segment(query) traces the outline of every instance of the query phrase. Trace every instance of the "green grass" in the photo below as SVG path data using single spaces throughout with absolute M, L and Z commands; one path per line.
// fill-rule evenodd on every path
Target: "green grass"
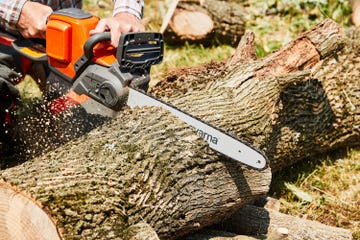
M 317 159 L 310 159 L 283 170 L 274 176 L 271 188 L 269 195 L 280 200 L 281 204 L 281 211 L 288 214 L 298 216 L 305 216 L 309 219 L 316 220 L 325 224 L 345 228 L 352 231 L 354 239 L 360 239 L 360 209 L 357 207 L 360 206 L 360 169 L 360 153 L 359 149 L 343 149 L 332 153 L 325 157 L 321 156 Z M 305 201 L 304 198 L 299 197 L 296 190 L 304 192 L 306 196 L 310 196 L 310 201 Z M 289 185 L 296 188 L 294 189 L 290 188 Z
M 351 9 L 348 1 L 304 0 L 306 1 L 295 0 L 281 1 L 275 0 L 269 1 L 253 0 L 249 0 L 247 9 L 248 11 L 247 24 L 246 28 L 254 32 L 256 36 L 256 43 L 257 53 L 259 57 L 266 55 L 271 52 L 280 48 L 281 46 L 295 38 L 299 33 L 307 30 L 316 24 L 327 18 L 330 18 L 343 26 L 348 26 L 351 22 Z

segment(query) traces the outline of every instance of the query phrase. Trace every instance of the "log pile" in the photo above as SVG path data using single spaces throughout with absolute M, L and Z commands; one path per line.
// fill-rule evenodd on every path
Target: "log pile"
M 12 221 L 0 233 L 9 236 L 20 229 L 25 233 L 34 230 L 33 236 L 45 236 L 51 233 L 32 228 L 31 217 L 34 211 L 25 207 L 32 201 L 31 209 L 43 210 L 35 224 L 46 223 L 53 230 L 52 234 L 64 239 L 166 239 L 176 239 L 224 220 L 239 209 L 248 210 L 244 206 L 266 195 L 273 173 L 307 157 L 345 145 L 359 144 L 360 96 L 360 83 L 358 79 L 360 60 L 358 54 L 360 46 L 357 41 L 346 38 L 339 26 L 331 20 L 326 20 L 277 51 L 262 59 L 255 59 L 251 46 L 251 33 L 238 49 L 238 54 L 226 63 L 206 64 L 200 67 L 178 70 L 168 74 L 152 91 L 156 95 L 182 109 L 250 143 L 264 151 L 270 160 L 268 166 L 262 171 L 253 170 L 213 152 L 195 132 L 163 109 L 148 107 L 124 110 L 118 117 L 85 135 L 33 160 L 1 171 L 2 189 L 0 218 L 2 222 Z M 352 234 L 348 231 L 336 229 L 326 239 L 350 239 Z M 277 224 L 275 219 L 284 217 L 270 211 L 260 216 L 270 226 Z M 16 196 L 21 199 L 14 210 L 9 201 Z M 256 234 L 269 234 L 269 229 L 263 229 L 258 226 Z M 312 236 L 317 236 L 318 232 L 312 228 Z M 313 224 L 305 221 L 304 226 Z M 294 236 L 303 234 L 297 231 Z

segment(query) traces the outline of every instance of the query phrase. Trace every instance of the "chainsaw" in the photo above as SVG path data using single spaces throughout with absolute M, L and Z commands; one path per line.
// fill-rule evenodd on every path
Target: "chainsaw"
M 49 109 L 54 115 L 76 105 L 80 105 L 90 113 L 99 113 L 103 115 L 114 116 L 126 105 L 130 107 L 143 106 L 153 106 L 162 107 L 195 129 L 198 134 L 217 152 L 229 157 L 234 160 L 259 170 L 265 168 L 267 161 L 266 157 L 262 152 L 248 144 L 205 122 L 147 93 L 150 77 L 150 69 L 152 65 L 160 63 L 163 59 L 164 45 L 162 34 L 155 32 L 142 32 L 122 34 L 117 49 L 110 45 L 110 32 L 101 33 L 90 36 L 89 31 L 97 25 L 99 18 L 85 11 L 74 8 L 55 11 L 48 19 L 46 30 L 46 41 L 19 38 L 13 39 L 8 39 L 9 43 L 24 58 L 23 65 L 25 75 L 26 68 L 32 64 L 46 65 L 52 74 L 64 81 L 70 86 L 66 93 L 54 99 L 49 102 Z M 0 43 L 6 42 L 6 36 L 0 36 Z

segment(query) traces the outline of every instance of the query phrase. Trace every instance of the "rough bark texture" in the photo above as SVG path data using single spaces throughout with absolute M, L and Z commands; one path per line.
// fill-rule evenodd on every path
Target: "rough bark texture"
M 186 41 L 194 43 L 201 43 L 205 45 L 218 43 L 229 44 L 235 46 L 239 41 L 245 30 L 245 25 L 244 21 L 245 11 L 243 7 L 235 2 L 231 2 L 215 0 L 205 0 L 202 5 L 200 1 L 193 1 L 180 1 L 169 24 L 169 26 L 164 33 L 164 38 L 168 44 L 174 43 L 178 44 Z
M 128 227 L 141 222 L 146 222 L 156 231 L 160 238 L 169 239 L 178 237 L 219 221 L 249 202 L 267 193 L 271 178 L 271 171 L 269 167 L 262 171 L 255 171 L 216 154 L 193 131 L 167 112 L 157 108 L 138 108 L 131 110 L 124 110 L 120 116 L 84 136 L 34 160 L 0 171 L 4 181 L 24 191 L 44 207 L 56 221 L 60 233 L 67 239 L 95 239 L 126 238 Z M 357 144 L 359 140 L 359 100 L 360 84 L 358 80 L 359 70 L 359 45 L 346 40 L 338 25 L 328 20 L 298 38 L 280 50 L 260 60 L 255 60 L 221 71 L 207 71 L 203 68 L 196 68 L 197 73 L 207 73 L 203 76 L 183 75 L 183 84 L 175 83 L 182 78 L 175 77 L 171 83 L 184 86 L 176 91 L 168 87 L 166 80 L 161 84 L 163 91 L 154 88 L 155 93 L 162 92 L 163 99 L 258 147 L 268 155 L 273 172 L 313 154 L 329 150 L 341 145 Z M 340 52 L 345 43 L 345 48 Z
M 269 158 L 272 171 L 275 172 L 307 157 L 335 149 L 342 146 L 359 145 L 359 91 L 360 85 L 358 78 L 360 65 L 358 41 L 347 38 L 337 24 L 328 19 L 302 35 L 279 50 L 262 59 L 254 60 L 251 56 L 247 62 L 226 68 L 219 63 L 220 70 L 216 71 L 211 64 L 195 69 L 184 69 L 181 74 L 176 71 L 168 74 L 163 81 L 153 88 L 154 93 L 165 98 L 174 104 L 254 144 L 264 151 Z M 184 95 L 191 95 L 192 103 L 181 100 Z M 216 113 L 210 116 L 205 113 L 210 111 Z M 197 90 L 194 86 L 199 86 L 203 89 Z M 201 102 L 211 102 L 210 106 Z
M 233 215 L 233 216 L 223 223 L 223 228 L 230 232 L 247 235 L 264 235 L 271 238 L 273 236 L 279 236 L 279 239 L 297 240 L 305 239 L 328 240 L 352 240 L 352 235 L 350 231 L 345 229 L 328 226 L 315 221 L 294 217 L 272 210 L 249 205 L 244 207 Z M 282 237 L 280 233 L 282 233 Z
M 270 168 L 260 172 L 246 168 L 225 158 L 217 156 L 191 129 L 165 111 L 155 108 L 145 108 L 125 111 L 117 118 L 83 137 L 41 157 L 12 168 L 2 171 L 2 178 L 7 182 L 25 191 L 48 210 L 57 223 L 60 233 L 67 239 L 106 239 L 126 236 L 126 228 L 141 221 L 146 222 L 152 226 L 161 238 L 167 239 L 174 238 L 211 224 L 223 218 L 246 203 L 266 194 L 271 178 Z

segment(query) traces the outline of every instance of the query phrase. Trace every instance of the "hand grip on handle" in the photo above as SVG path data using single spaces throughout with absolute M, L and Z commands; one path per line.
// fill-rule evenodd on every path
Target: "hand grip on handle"
M 86 58 L 90 60 L 93 56 L 93 50 L 96 45 L 97 44 L 101 42 L 109 41 L 111 40 L 111 36 L 110 32 L 101 32 L 103 33 L 98 33 L 93 35 L 85 42 L 84 47 L 84 54 L 86 57 Z

